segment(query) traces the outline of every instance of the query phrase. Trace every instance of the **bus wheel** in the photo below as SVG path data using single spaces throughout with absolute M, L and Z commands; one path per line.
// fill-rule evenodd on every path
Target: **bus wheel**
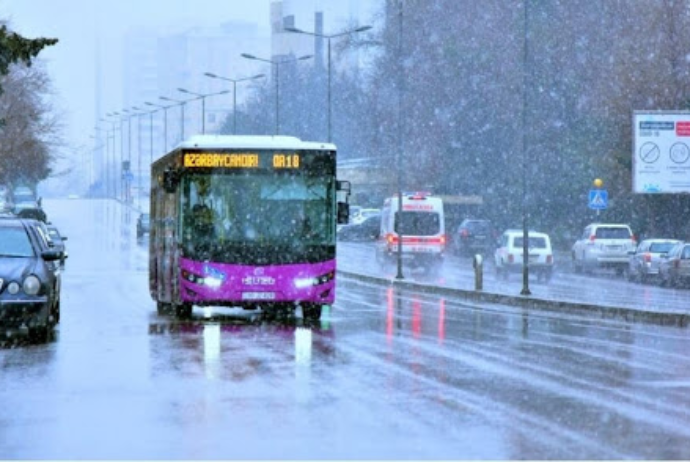
M 175 305 L 175 313 L 176 317 L 183 319 L 188 319 L 191 317 L 192 311 L 192 305 L 187 303 L 184 303 L 179 305 Z
M 302 304 L 303 319 L 311 321 L 316 321 L 320 320 L 321 315 L 322 311 L 322 306 L 318 304 Z
M 172 305 L 168 303 L 161 302 L 157 302 L 157 313 L 162 316 L 164 315 L 168 315 L 172 314 Z

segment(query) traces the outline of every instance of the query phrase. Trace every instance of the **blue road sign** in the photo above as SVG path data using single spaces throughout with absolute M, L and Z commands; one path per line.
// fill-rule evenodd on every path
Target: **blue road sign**
M 598 189 L 590 190 L 589 195 L 588 207 L 592 209 L 599 210 L 603 210 L 607 208 L 608 204 L 608 195 L 607 190 Z

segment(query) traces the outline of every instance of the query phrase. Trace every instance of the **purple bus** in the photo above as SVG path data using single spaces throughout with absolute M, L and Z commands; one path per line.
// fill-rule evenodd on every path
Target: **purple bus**
M 152 176 L 150 217 L 149 288 L 160 314 L 173 313 L 180 317 L 190 317 L 193 306 L 229 306 L 250 309 L 261 308 L 268 313 L 295 309 L 299 305 L 305 318 L 319 320 L 322 306 L 334 303 L 336 260 L 336 224 L 348 222 L 350 182 L 336 180 L 336 148 L 333 144 L 302 141 L 298 138 L 282 136 L 228 136 L 202 135 L 192 137 L 152 164 Z

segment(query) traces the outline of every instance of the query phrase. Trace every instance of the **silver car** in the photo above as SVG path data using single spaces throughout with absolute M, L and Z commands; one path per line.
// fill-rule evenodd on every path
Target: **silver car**
M 583 233 L 573 246 L 571 251 L 573 265 L 576 272 L 590 271 L 597 268 L 613 268 L 619 276 L 624 274 L 629 264 L 629 252 L 634 250 L 636 246 L 636 240 L 630 227 L 626 224 L 612 224 L 592 223 L 585 228 Z
M 662 260 L 659 269 L 660 282 L 662 286 L 678 287 L 679 286 L 687 286 L 690 282 L 690 243 L 686 242 L 681 242 L 673 247 L 666 255 L 662 256 Z
M 671 239 L 653 238 L 655 239 L 645 239 L 637 246 L 636 250 L 630 252 L 629 265 L 627 274 L 629 281 L 647 282 L 650 278 L 659 274 L 659 267 L 662 260 L 662 256 L 667 254 L 672 247 L 682 241 Z

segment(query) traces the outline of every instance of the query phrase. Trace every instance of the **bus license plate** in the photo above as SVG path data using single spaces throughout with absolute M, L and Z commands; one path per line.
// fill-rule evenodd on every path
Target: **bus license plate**
M 275 300 L 275 292 L 242 292 L 242 300 Z

